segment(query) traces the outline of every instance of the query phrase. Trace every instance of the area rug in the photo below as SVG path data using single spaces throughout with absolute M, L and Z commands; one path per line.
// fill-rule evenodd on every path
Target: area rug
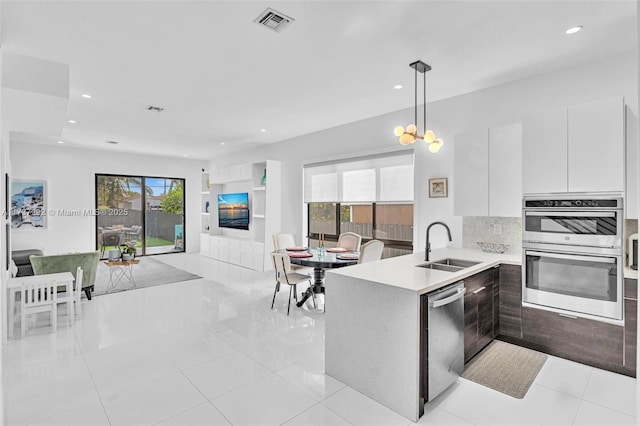
M 182 270 L 169 265 L 163 262 L 147 257 L 139 257 L 140 263 L 133 266 L 133 277 L 136 285 L 134 289 L 125 277 L 114 289 L 109 289 L 108 294 L 123 291 L 148 287 L 202 278 L 202 277 Z M 110 272 L 104 261 L 100 261 L 97 268 L 95 286 L 92 296 L 97 296 L 107 294 L 107 289 L 109 286 L 109 280 Z
M 523 398 L 547 359 L 546 355 L 538 352 L 500 341 L 495 340 L 467 364 L 463 373 L 462 377 L 518 399 Z

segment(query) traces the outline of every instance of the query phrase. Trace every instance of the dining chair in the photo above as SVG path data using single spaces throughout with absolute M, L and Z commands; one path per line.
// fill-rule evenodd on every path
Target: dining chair
M 275 251 L 282 250 L 291 247 L 295 247 L 296 245 L 294 238 L 291 234 L 281 233 L 273 234 L 273 242 Z M 305 274 L 310 274 L 313 272 L 313 268 L 297 265 L 292 264 L 291 267 L 294 272 Z
M 377 240 L 371 240 L 361 246 L 359 256 L 358 263 L 363 263 L 377 260 L 381 259 L 384 247 L 384 242 Z
M 353 252 L 358 252 L 360 249 L 362 238 L 359 234 L 352 232 L 344 232 L 339 235 L 337 246 L 338 247 L 347 249 Z
M 53 280 L 51 281 L 44 281 L 36 283 L 24 284 L 21 289 L 21 336 L 25 337 L 27 329 L 27 316 L 30 315 L 48 311 L 50 314 L 53 332 L 57 331 L 57 283 Z
M 82 286 L 83 276 L 83 269 L 79 266 L 76 271 L 75 281 L 74 286 L 74 294 L 75 314 L 78 319 L 81 318 L 81 296 L 83 292 Z
M 273 309 L 275 301 L 276 294 L 279 290 L 281 284 L 289 285 L 289 297 L 287 314 L 289 316 L 291 300 L 291 294 L 293 290 L 295 299 L 297 302 L 297 285 L 306 281 L 311 285 L 311 276 L 294 272 L 292 271 L 290 259 L 288 255 L 274 252 L 272 256 L 276 273 L 276 277 L 277 281 L 273 296 L 271 309 Z

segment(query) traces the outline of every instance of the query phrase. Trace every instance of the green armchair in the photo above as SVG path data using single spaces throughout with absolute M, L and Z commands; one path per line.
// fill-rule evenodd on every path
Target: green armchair
M 84 290 L 88 300 L 91 300 L 91 293 L 94 287 L 99 256 L 99 251 L 93 251 L 95 252 L 77 253 L 58 255 L 48 255 L 43 256 L 33 255 L 29 258 L 35 275 L 65 272 L 71 272 L 75 277 L 76 271 L 78 266 L 82 267 L 83 271 L 82 289 Z

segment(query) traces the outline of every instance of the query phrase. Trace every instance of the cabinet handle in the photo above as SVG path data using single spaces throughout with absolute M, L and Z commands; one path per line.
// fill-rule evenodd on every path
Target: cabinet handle
M 572 319 L 578 319 L 578 317 L 576 316 L 574 316 L 566 314 L 559 313 L 558 315 L 564 317 Z
M 480 288 L 473 292 L 472 293 L 472 294 L 476 294 L 486 289 L 486 287 L 484 286 Z

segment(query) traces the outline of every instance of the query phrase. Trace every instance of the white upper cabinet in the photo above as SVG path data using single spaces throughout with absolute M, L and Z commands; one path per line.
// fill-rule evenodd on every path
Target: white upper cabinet
M 567 108 L 562 108 L 543 112 L 524 118 L 522 129 L 523 146 L 522 151 L 522 193 L 554 193 L 567 191 Z
M 547 111 L 525 118 L 523 122 L 523 190 L 524 194 L 537 193 L 588 192 L 624 192 L 625 168 L 625 137 L 624 102 L 622 97 L 576 105 L 561 109 Z
M 489 129 L 489 216 L 516 217 L 521 216 L 522 182 L 522 127 L 521 123 L 517 123 Z
M 489 210 L 488 203 L 489 184 L 488 179 L 488 130 L 484 129 L 455 135 L 454 148 L 454 216 L 486 216 Z
M 624 191 L 625 168 L 624 105 L 622 97 L 572 106 L 568 108 L 568 192 L 594 192 L 607 191 L 620 192 Z
M 518 123 L 493 128 L 467 132 L 455 136 L 454 157 L 454 216 L 492 216 L 519 217 L 521 213 L 522 181 L 522 125 Z

